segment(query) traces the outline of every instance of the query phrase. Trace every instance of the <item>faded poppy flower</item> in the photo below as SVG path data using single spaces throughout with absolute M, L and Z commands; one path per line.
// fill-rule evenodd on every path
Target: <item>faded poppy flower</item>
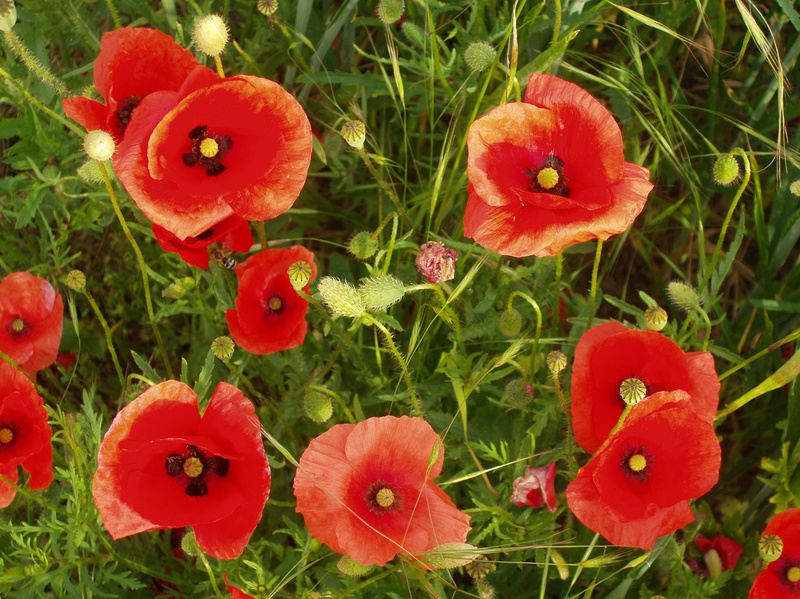
M 696 547 L 704 554 L 705 562 L 705 567 L 700 567 L 700 574 L 715 579 L 721 572 L 734 569 L 744 549 L 743 545 L 723 535 L 718 535 L 710 539 L 702 535 L 698 535 L 695 540 Z
M 248 222 L 237 215 L 231 215 L 195 237 L 188 237 L 182 240 L 166 229 L 157 225 L 152 226 L 152 231 L 161 248 L 167 252 L 176 252 L 187 263 L 202 269 L 207 268 L 209 263 L 209 246 L 216 242 L 229 249 L 236 252 L 245 252 L 249 251 L 254 241 Z
M 236 344 L 254 354 L 267 354 L 295 347 L 303 343 L 307 329 L 305 317 L 308 309 L 308 302 L 297 294 L 290 280 L 288 272 L 291 265 L 299 261 L 309 264 L 311 268 L 309 282 L 317 276 L 313 253 L 301 246 L 263 250 L 236 267 L 238 290 L 235 309 L 228 309 L 226 316 L 231 335 Z M 303 290 L 309 292 L 308 283 Z
M 95 61 L 94 72 L 94 85 L 106 104 L 82 97 L 69 98 L 63 101 L 64 113 L 90 131 L 100 129 L 109 133 L 118 140 L 122 138 L 133 113 L 144 97 L 156 91 L 165 90 L 177 91 L 191 71 L 199 65 L 193 54 L 180 46 L 169 36 L 156 30 L 147 28 L 123 28 L 104 34 L 101 40 L 101 50 Z
M 694 517 L 688 502 L 710 490 L 717 483 L 721 459 L 721 450 L 712 425 L 687 407 L 691 399 L 684 391 L 659 392 L 632 408 L 619 430 L 607 438 L 587 465 L 580 469 L 576 478 L 567 487 L 567 502 L 574 515 L 590 529 L 600 534 L 613 544 L 647 549 L 652 547 L 658 537 L 672 532 L 692 522 Z
M 469 516 L 460 511 L 443 491 L 431 481 L 441 473 L 444 455 L 441 440 L 428 423 L 419 418 L 386 416 L 367 419 L 357 424 L 339 424 L 312 440 L 300 459 L 293 490 L 297 499 L 296 511 L 302 514 L 311 534 L 336 552 L 347 555 L 363 565 L 384 565 L 398 554 L 421 554 L 445 543 L 463 543 L 470 529 Z
M 180 239 L 197 236 L 234 213 L 247 220 L 264 220 L 274 218 L 291 207 L 304 185 L 311 157 L 312 137 L 310 125 L 303 109 L 293 97 L 276 83 L 266 79 L 244 75 L 222 79 L 207 67 L 198 67 L 188 77 L 179 91 L 161 91 L 145 97 L 137 108 L 114 158 L 115 171 L 136 204 L 153 223 L 170 231 Z
M 469 197 L 464 218 L 464 235 L 499 254 L 517 257 L 557 255 L 567 246 L 594 239 L 607 239 L 626 230 L 643 208 L 651 188 L 648 169 L 624 161 L 621 131 L 613 117 L 594 97 L 576 85 L 551 75 L 533 74 L 529 79 L 523 102 L 505 104 L 494 109 L 473 123 L 469 130 L 467 143 L 469 152 L 467 169 Z
M 26 272 L 14 272 L 5 277 L 0 283 L 0 351 L 16 362 L 19 367 L 30 376 L 34 378 L 38 371 L 55 363 L 62 334 L 63 306 L 62 298 L 46 280 Z
M 415 262 L 416 268 L 426 279 L 430 283 L 434 283 L 445 282 L 453 279 L 455 275 L 455 263 L 458 258 L 458 252 L 451 248 L 447 248 L 441 241 L 430 241 L 421 246 Z
M 642 388 L 645 397 L 660 391 L 684 390 L 691 396 L 691 406 L 702 419 L 712 422 L 718 406 L 720 384 L 711 352 L 685 352 L 667 337 L 657 332 L 632 330 L 619 323 L 609 322 L 594 327 L 585 332 L 576 346 L 573 365 L 571 386 L 572 400 L 571 410 L 576 441 L 589 453 L 594 453 L 617 423 L 626 405 L 620 391 L 623 382 L 634 382 Z
M 252 596 L 229 584 L 227 580 L 227 574 L 223 575 L 224 582 L 230 594 L 231 599 L 254 599 Z
M 800 508 L 790 508 L 773 517 L 767 525 L 762 536 L 773 535 L 779 538 L 783 545 L 780 555 L 776 560 L 769 563 L 757 576 L 749 593 L 749 599 L 797 599 L 800 595 Z
M 48 416 L 41 397 L 26 376 L 4 361 L 0 360 L 0 475 L 16 484 L 18 480 L 18 467 L 20 466 L 29 474 L 28 487 L 33 490 L 45 488 L 53 481 L 51 440 L 52 432 L 47 422 Z M 0 508 L 7 507 L 15 497 L 17 490 L 0 480 Z
M 556 471 L 556 465 L 554 461 L 546 466 L 535 468 L 526 465 L 524 476 L 516 478 L 513 484 L 513 492 L 511 500 L 517 506 L 527 505 L 533 508 L 539 508 L 546 504 L 551 513 L 557 510 L 557 498 L 555 492 L 554 483 Z
M 253 405 L 236 387 L 223 382 L 218 385 L 203 415 L 198 412 L 198 396 L 186 385 L 177 381 L 167 381 L 149 388 L 117 414 L 101 444 L 93 486 L 94 499 L 104 525 L 114 539 L 152 530 L 192 526 L 199 546 L 207 553 L 219 559 L 232 559 L 241 555 L 260 519 L 269 494 L 270 471 Z

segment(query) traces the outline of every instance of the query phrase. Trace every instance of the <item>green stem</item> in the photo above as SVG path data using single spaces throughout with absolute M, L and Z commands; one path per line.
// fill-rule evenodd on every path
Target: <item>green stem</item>
M 413 412 L 416 417 L 422 418 L 424 417 L 421 405 L 421 400 L 414 386 L 408 366 L 405 359 L 394 341 L 391 333 L 383 324 L 368 313 L 365 313 L 363 318 L 382 332 L 387 346 L 401 368 L 401 372 L 408 389 Z
M 553 286 L 553 307 L 552 311 L 553 321 L 553 329 L 560 332 L 559 321 L 559 312 L 560 292 L 563 267 L 563 254 L 559 253 L 556 257 L 556 262 Z
M 169 380 L 175 378 L 174 377 L 165 346 L 159 330 L 156 324 L 149 284 L 149 278 L 142 253 L 129 228 L 115 195 L 111 181 L 104 163 L 98 161 L 97 163 L 104 180 L 113 208 L 128 241 L 132 247 L 135 253 L 142 278 L 144 289 L 146 306 L 150 323 L 154 333 L 155 338 L 163 359 Z
M 565 413 L 565 417 L 567 422 L 567 454 L 568 466 L 570 474 L 570 478 L 574 478 L 577 473 L 577 465 L 574 458 L 573 433 L 572 430 L 571 411 L 562 389 L 559 374 L 553 372 L 552 377 L 556 391 L 557 396 Z
M 106 0 L 106 1 L 114 23 L 114 29 L 120 29 L 122 26 L 116 6 L 114 4 L 113 0 Z
M 18 35 L 12 30 L 4 31 L 4 38 L 12 52 L 15 55 L 25 64 L 28 69 L 42 81 L 54 89 L 59 96 L 68 96 L 70 93 L 66 85 L 62 82 L 33 55 Z
M 706 324 L 706 330 L 702 347 L 702 351 L 707 351 L 708 346 L 710 341 L 710 337 L 712 326 L 709 318 L 705 310 L 698 306 L 696 310 L 702 317 Z
M 379 225 L 377 229 L 370 235 L 370 240 L 375 241 L 385 227 L 393 218 L 397 219 L 397 213 L 393 211 L 387 215 Z
M 542 314 L 538 303 L 522 291 L 514 291 L 509 297 L 507 303 L 507 311 L 510 313 L 512 309 L 512 302 L 515 297 L 520 297 L 527 301 L 532 306 L 535 311 L 537 319 L 533 346 L 531 356 L 531 361 L 528 376 L 528 382 L 532 383 L 535 370 L 536 359 L 542 326 Z
M 124 392 L 126 388 L 126 381 L 113 343 L 111 331 L 105 319 L 96 302 L 85 286 L 81 291 L 87 299 L 92 309 L 99 321 L 103 329 L 106 341 L 121 387 L 121 391 Z
M 220 55 L 215 55 L 213 58 L 214 60 L 217 74 L 222 78 L 226 77 L 225 76 L 224 69 L 221 60 Z
M 709 281 L 720 258 L 721 251 L 727 230 L 738 203 L 746 188 L 750 180 L 751 172 L 750 160 L 748 156 L 742 149 L 737 147 L 730 152 L 730 155 L 741 157 L 744 167 L 744 175 L 735 195 L 732 200 L 720 231 L 711 262 L 699 287 L 700 291 L 704 290 Z
M 76 125 L 55 112 L 40 102 L 34 97 L 7 72 L 0 67 L 0 75 L 13 85 L 18 91 L 22 93 L 30 104 L 53 119 L 59 122 L 77 135 L 83 137 L 84 131 Z
M 395 206 L 398 213 L 405 221 L 410 223 L 410 220 L 402 206 L 398 197 L 390 186 L 380 175 L 374 165 L 368 153 L 362 148 L 358 148 L 358 153 L 373 177 L 379 185 L 382 190 L 387 194 Z
M 199 551 L 198 556 L 202 563 L 209 577 L 211 585 L 215 593 L 219 599 L 225 599 L 217 583 L 216 579 L 206 556 L 203 551 Z
M 592 270 L 590 291 L 589 300 L 589 312 L 586 329 L 590 329 L 592 325 L 596 310 L 595 302 L 598 283 L 597 283 L 599 267 L 603 244 L 603 240 L 598 239 L 597 243 L 595 256 Z
M 552 38 L 551 45 L 555 45 L 558 40 L 561 27 L 562 19 L 562 13 L 561 0 L 554 0 L 554 23 L 553 34 Z

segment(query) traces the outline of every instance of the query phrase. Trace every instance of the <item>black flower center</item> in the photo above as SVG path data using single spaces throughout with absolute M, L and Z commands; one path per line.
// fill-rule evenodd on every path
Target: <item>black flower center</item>
M 647 452 L 645 447 L 641 446 L 633 446 L 623 452 L 620 462 L 620 467 L 628 481 L 645 482 L 648 480 L 654 460 L 653 456 Z
M 364 500 L 368 508 L 373 512 L 381 516 L 401 508 L 401 499 L 390 484 L 378 479 L 378 481 L 370 485 L 364 497 Z
M 188 445 L 186 451 L 181 454 L 170 454 L 165 461 L 166 473 L 172 477 L 177 477 L 180 482 L 186 484 L 185 493 L 190 496 L 203 496 L 208 493 L 207 480 L 214 476 L 226 477 L 229 469 L 229 459 L 206 454 L 196 446 Z
M 206 126 L 197 126 L 189 133 L 189 137 L 192 141 L 191 152 L 183 154 L 183 161 L 186 166 L 191 167 L 198 165 L 204 168 L 208 176 L 218 176 L 228 168 L 220 162 L 232 147 L 233 143 L 232 139 L 226 135 L 215 135 L 209 132 Z
M 565 175 L 563 168 L 565 164 L 563 160 L 551 153 L 546 158 L 543 164 L 536 168 L 526 170 L 526 174 L 529 178 L 531 182 L 528 189 L 533 192 L 554 194 L 564 197 L 569 197 L 570 193 L 570 189 L 567 185 L 568 180 Z
M 14 341 L 29 334 L 32 325 L 19 316 L 13 318 L 10 324 L 9 324 L 4 327 Z
M 118 126 L 121 135 L 125 132 L 126 128 L 129 123 L 134 110 L 142 100 L 142 97 L 137 95 L 130 95 L 121 102 L 120 107 L 116 110 L 116 114 L 118 121 Z

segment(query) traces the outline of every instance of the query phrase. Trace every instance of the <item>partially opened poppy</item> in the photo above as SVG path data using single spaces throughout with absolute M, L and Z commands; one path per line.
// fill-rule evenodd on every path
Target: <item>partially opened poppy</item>
M 152 231 L 157 241 L 164 251 L 178 253 L 183 260 L 189 264 L 204 269 L 208 267 L 209 261 L 209 247 L 214 243 L 218 242 L 224 247 L 236 252 L 248 252 L 254 241 L 248 222 L 237 215 L 231 215 L 195 237 L 188 237 L 182 240 L 166 229 L 157 225 L 152 226 Z
M 36 373 L 54 363 L 57 357 L 62 334 L 63 304 L 61 296 L 46 280 L 26 272 L 14 272 L 5 277 L 0 283 L 0 351 L 13 360 L 25 373 L 34 378 Z
M 312 137 L 309 121 L 299 103 L 277 83 L 263 78 L 243 75 L 223 79 L 207 67 L 198 67 L 188 77 L 178 92 L 162 91 L 143 98 L 130 120 L 125 136 L 114 158 L 115 171 L 136 204 L 153 223 L 170 231 L 180 239 L 197 236 L 234 213 L 247 220 L 264 220 L 276 217 L 291 207 L 304 185 L 311 157 Z
M 166 381 L 150 388 L 130 403 L 115 418 L 101 444 L 93 486 L 94 500 L 106 528 L 115 539 L 150 530 L 193 526 L 198 545 L 207 553 L 219 559 L 232 559 L 241 555 L 260 519 L 269 494 L 270 471 L 253 405 L 236 387 L 223 382 L 218 385 L 203 415 L 198 412 L 198 398 L 191 388 L 179 381 Z
M 94 87 L 103 98 L 105 103 L 82 97 L 67 98 L 63 103 L 65 114 L 82 125 L 89 131 L 100 129 L 106 131 L 118 140 L 122 138 L 133 113 L 144 97 L 158 90 L 178 90 L 190 72 L 199 65 L 193 54 L 179 45 L 169 36 L 156 30 L 147 28 L 123 28 L 104 34 L 101 40 L 101 48 L 94 65 Z
M 572 372 L 571 392 L 572 398 L 571 410 L 575 437 L 578 444 L 590 453 L 594 453 L 617 423 L 625 406 L 620 390 L 623 383 L 640 385 L 644 397 L 660 391 L 683 390 L 691 395 L 691 407 L 704 419 L 711 422 L 715 415 L 719 400 L 720 384 L 711 352 L 686 352 L 661 333 L 629 329 L 620 323 L 609 322 L 594 327 L 585 332 L 576 346 Z
M 467 141 L 469 154 L 467 169 L 469 197 L 464 218 L 464 235 L 500 254 L 517 257 L 557 255 L 567 246 L 594 239 L 605 239 L 625 231 L 642 210 L 652 187 L 647 169 L 624 161 L 622 135 L 614 118 L 597 100 L 579 86 L 551 75 L 534 74 L 529 78 L 523 102 L 508 103 L 492 110 L 471 125 Z
M 779 557 L 768 564 L 757 576 L 749 593 L 748 599 L 800 599 L 800 508 L 790 508 L 773 517 L 768 524 L 762 535 L 762 539 L 768 535 L 773 535 L 782 541 L 782 550 Z
M 460 511 L 440 488 L 432 482 L 441 472 L 444 456 L 442 441 L 428 423 L 419 418 L 386 416 L 367 419 L 357 424 L 339 424 L 312 440 L 300 459 L 293 490 L 297 499 L 296 511 L 302 514 L 310 533 L 333 550 L 346 555 L 364 565 L 384 565 L 398 554 L 421 554 L 445 543 L 463 543 L 470 529 L 469 516 Z
M 556 510 L 557 502 L 554 485 L 556 470 L 556 465 L 554 461 L 546 466 L 535 468 L 526 465 L 524 476 L 516 478 L 513 484 L 513 494 L 511 500 L 517 506 L 527 505 L 536 509 L 546 504 L 551 513 Z
M 297 294 L 287 272 L 293 263 L 302 262 L 309 264 L 311 271 L 309 282 L 315 278 L 317 272 L 313 253 L 301 246 L 292 246 L 288 248 L 267 249 L 252 256 L 236 267 L 238 290 L 235 309 L 229 309 L 226 314 L 231 336 L 236 343 L 253 354 L 267 354 L 295 347 L 303 343 L 307 329 L 305 317 L 308 309 L 308 302 Z M 310 288 L 307 284 L 304 289 L 307 294 Z
M 632 408 L 619 430 L 607 438 L 587 465 L 580 469 L 577 476 L 567 487 L 567 502 L 574 515 L 588 528 L 600 534 L 613 544 L 647 549 L 652 547 L 658 537 L 672 532 L 692 522 L 694 517 L 688 502 L 710 490 L 717 483 L 721 459 L 720 446 L 711 423 L 699 417 L 688 405 L 690 398 L 684 391 L 660 392 Z
M 716 578 L 721 572 L 734 569 L 744 549 L 743 545 L 723 535 L 718 535 L 709 539 L 702 535 L 698 535 L 695 540 L 696 547 L 704 554 L 706 565 L 703 574 Z
M 47 422 L 48 416 L 41 397 L 26 376 L 6 362 L 0 360 L 0 475 L 14 484 L 18 483 L 18 470 L 20 466 L 29 474 L 28 487 L 33 490 L 42 489 L 48 486 L 53 480 L 52 467 L 52 449 L 51 442 L 52 432 Z M 7 507 L 15 497 L 16 490 L 0 479 L 0 508 Z

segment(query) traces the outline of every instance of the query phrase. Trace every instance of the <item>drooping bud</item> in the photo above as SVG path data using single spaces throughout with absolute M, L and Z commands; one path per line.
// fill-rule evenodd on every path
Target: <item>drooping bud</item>
M 455 249 L 447 248 L 441 241 L 430 241 L 421 246 L 415 262 L 418 271 L 426 278 L 429 283 L 436 283 L 445 282 L 453 279 L 455 275 L 455 263 L 458 258 L 458 253 Z
M 475 559 L 478 555 L 476 546 L 465 543 L 452 542 L 439 545 L 424 554 L 424 562 L 435 569 L 450 569 L 467 565 Z
M 409 21 L 404 21 L 401 27 L 403 33 L 411 44 L 421 49 L 425 48 L 426 44 L 426 34 L 419 26 Z
M 304 411 L 308 418 L 317 423 L 322 423 L 327 421 L 333 415 L 333 407 L 331 398 L 329 394 L 324 392 L 319 388 L 315 386 L 309 386 L 306 390 L 304 395 L 303 406 Z
M 690 312 L 700 307 L 701 303 L 701 299 L 698 293 L 691 287 L 683 283 L 674 281 L 670 283 L 667 288 L 667 292 L 673 304 L 681 310 L 685 312 Z
M 334 313 L 354 318 L 359 318 L 364 314 L 366 309 L 362 297 L 354 286 L 346 282 L 331 276 L 325 276 L 320 281 L 318 287 L 318 291 L 321 296 L 324 303 Z
M 405 8 L 405 4 L 404 0 L 379 0 L 379 2 L 376 10 L 378 18 L 385 24 L 389 25 L 399 20 L 403 15 Z
M 398 279 L 391 275 L 383 275 L 381 276 L 368 278 L 361 281 L 359 286 L 358 291 L 367 309 L 382 311 L 401 300 L 405 293 L 405 285 Z
M 514 378 L 506 386 L 503 394 L 502 401 L 511 407 L 517 409 L 522 409 L 533 401 L 534 397 L 532 388 L 523 378 Z
M 366 128 L 364 123 L 359 120 L 350 120 L 345 123 L 340 130 L 340 134 L 350 146 L 356 149 L 362 149 L 366 138 Z
M 550 554 L 551 559 L 553 563 L 556 567 L 559 575 L 559 577 L 562 581 L 567 579 L 569 576 L 569 568 L 566 561 L 559 551 L 555 549 L 551 549 Z
M 227 362 L 233 356 L 235 345 L 232 339 L 227 336 L 219 336 L 212 341 L 210 348 L 214 356 L 223 362 Z
M 347 555 L 343 555 L 337 562 L 337 569 L 344 575 L 351 578 L 360 578 L 367 575 L 374 569 L 374 565 L 363 565 Z
M 357 259 L 364 260 L 371 258 L 377 251 L 379 246 L 377 239 L 373 239 L 371 233 L 367 231 L 362 231 L 351 237 L 348 243 L 348 249 Z
M 781 556 L 783 549 L 783 541 L 779 536 L 770 534 L 761 537 L 759 541 L 759 554 L 764 561 L 768 563 L 776 561 Z
M 546 357 L 546 364 L 553 375 L 556 375 L 565 369 L 567 365 L 567 358 L 565 354 L 557 349 L 548 353 Z
M 66 276 L 66 283 L 69 289 L 76 291 L 81 291 L 85 288 L 86 282 L 86 275 L 81 271 L 76 269 L 69 272 Z
M 186 532 L 181 539 L 181 548 L 186 555 L 192 557 L 202 556 L 203 552 L 196 539 L 195 532 L 191 530 Z
M 219 56 L 224 50 L 229 38 L 229 34 L 227 26 L 220 15 L 212 14 L 200 18 L 195 21 L 194 27 L 192 33 L 192 40 L 199 50 L 205 54 L 212 57 Z
M 644 314 L 645 323 L 648 329 L 648 330 L 658 332 L 664 329 L 668 321 L 668 314 L 663 308 L 656 306 L 647 308 Z
M 257 9 L 263 14 L 268 17 L 272 16 L 278 9 L 278 0 L 258 0 Z
M 522 315 L 517 310 L 512 308 L 511 310 L 503 310 L 500 315 L 499 320 L 499 327 L 502 334 L 508 337 L 515 337 L 520 333 L 522 326 Z
M 17 13 L 14 0 L 0 0 L 0 31 L 10 31 L 16 22 L 17 17 Z
M 78 176 L 88 183 L 95 183 L 93 184 L 103 183 L 104 179 L 97 161 L 90 158 L 77 169 Z
M 712 174 L 714 179 L 718 184 L 726 186 L 733 184 L 739 178 L 740 172 L 739 165 L 734 155 L 730 153 L 718 157 L 713 167 Z
M 481 72 L 491 67 L 496 57 L 496 51 L 491 45 L 483 41 L 474 41 L 468 45 L 464 53 L 464 58 L 469 68 L 476 72 Z
M 104 131 L 100 130 L 95 130 L 88 133 L 84 139 L 83 147 L 85 151 L 90 158 L 99 162 L 105 162 L 113 157 L 115 150 L 115 143 L 111 135 Z

